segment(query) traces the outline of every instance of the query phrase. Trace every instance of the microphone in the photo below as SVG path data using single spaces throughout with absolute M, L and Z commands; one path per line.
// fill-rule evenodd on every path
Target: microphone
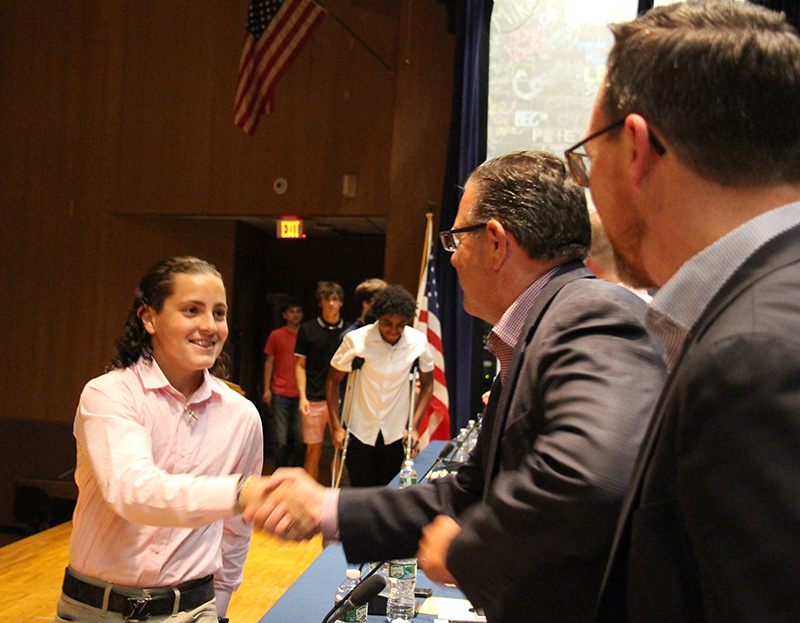
M 443 447 L 435 461 L 431 465 L 428 469 L 418 481 L 419 482 L 423 481 L 434 469 L 441 461 L 451 453 L 454 448 L 454 444 L 451 442 L 447 442 Z
M 386 585 L 386 581 L 381 575 L 370 575 L 364 579 L 340 602 L 336 605 L 332 611 L 323 619 L 322 623 L 332 623 L 336 621 L 348 611 L 359 607 L 365 604 L 380 593 Z

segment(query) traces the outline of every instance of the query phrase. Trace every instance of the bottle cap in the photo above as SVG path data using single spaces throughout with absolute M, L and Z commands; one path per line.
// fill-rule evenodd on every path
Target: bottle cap
M 349 579 L 356 579 L 354 580 L 360 579 L 360 575 L 361 575 L 359 570 L 354 568 L 348 568 L 346 571 L 346 577 Z

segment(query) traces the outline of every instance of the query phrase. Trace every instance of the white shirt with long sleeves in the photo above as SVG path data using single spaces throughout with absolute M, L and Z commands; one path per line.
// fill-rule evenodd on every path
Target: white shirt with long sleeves
M 383 435 L 384 443 L 389 444 L 401 439 L 408 426 L 410 403 L 410 370 L 414 360 L 419 359 L 419 372 L 432 372 L 434 367 L 433 357 L 425 335 L 417 330 L 407 326 L 396 344 L 391 345 L 384 341 L 380 334 L 378 324 L 374 323 L 346 334 L 329 365 L 340 371 L 350 372 L 354 357 L 363 357 L 364 363 L 358 374 L 357 386 L 353 398 L 349 424 L 350 433 L 366 445 L 374 445 L 380 431 Z
M 263 453 L 261 421 L 255 406 L 206 371 L 203 383 L 184 407 L 183 396 L 171 386 L 157 364 L 140 361 L 128 368 L 111 371 L 89 382 L 82 393 L 74 424 L 77 447 L 76 481 L 79 489 L 70 545 L 70 567 L 81 573 L 113 583 L 144 587 L 168 586 L 214 573 L 219 612 L 224 612 L 232 592 L 239 586 L 253 528 L 236 515 L 236 488 L 241 474 L 261 474 Z

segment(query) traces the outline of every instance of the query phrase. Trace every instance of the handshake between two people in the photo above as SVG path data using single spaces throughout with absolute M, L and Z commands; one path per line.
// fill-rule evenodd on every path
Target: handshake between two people
M 240 502 L 242 518 L 248 522 L 252 522 L 255 529 L 269 532 L 284 539 L 301 541 L 309 539 L 320 532 L 322 508 L 322 499 L 325 488 L 314 479 L 302 468 L 279 468 L 272 476 L 259 478 L 243 492 Z
M 266 531 L 284 539 L 300 541 L 309 539 L 321 532 L 321 525 L 324 488 L 302 468 L 279 468 L 271 477 L 262 477 L 244 492 L 241 502 L 243 520 L 253 523 L 254 529 Z M 440 515 L 422 529 L 423 534 L 416 556 L 419 566 L 432 581 L 439 583 L 457 583 L 448 569 L 446 563 L 447 553 L 451 543 L 462 529 L 452 517 Z

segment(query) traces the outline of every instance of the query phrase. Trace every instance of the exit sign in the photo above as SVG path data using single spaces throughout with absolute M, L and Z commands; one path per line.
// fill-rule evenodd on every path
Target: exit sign
M 301 219 L 293 218 L 287 218 L 285 219 L 281 219 L 277 221 L 277 238 L 303 238 L 303 224 Z

